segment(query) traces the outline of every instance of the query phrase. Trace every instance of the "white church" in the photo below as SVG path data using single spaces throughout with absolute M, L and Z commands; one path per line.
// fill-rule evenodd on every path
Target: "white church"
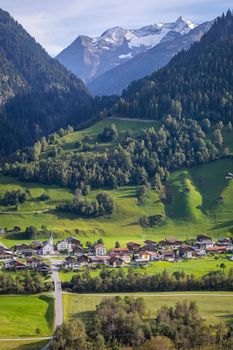
M 40 250 L 39 254 L 44 255 L 54 255 L 56 254 L 53 243 L 53 236 L 51 233 L 49 240 L 46 242 L 45 242 L 43 246 Z

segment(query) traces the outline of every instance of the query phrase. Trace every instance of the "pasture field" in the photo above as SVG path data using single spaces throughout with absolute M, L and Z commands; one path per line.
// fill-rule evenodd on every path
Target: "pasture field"
M 72 199 L 72 192 L 68 189 L 38 184 L 29 184 L 18 182 L 16 178 L 0 177 L 0 193 L 4 193 L 10 186 L 29 188 L 34 198 L 36 192 L 41 193 L 45 191 L 51 194 L 49 201 L 40 203 L 40 209 L 49 208 L 49 212 L 38 213 L 32 211 L 32 207 L 38 209 L 35 203 L 25 202 L 23 206 L 19 211 L 0 215 L 0 227 L 7 227 L 20 226 L 24 232 L 26 226 L 34 226 L 40 229 L 42 225 L 46 225 L 48 229 L 55 232 L 55 238 L 60 239 L 72 234 L 80 238 L 84 244 L 87 240 L 95 241 L 101 236 L 108 248 L 112 247 L 117 239 L 123 247 L 130 239 L 142 243 L 146 239 L 160 240 L 165 237 L 174 236 L 181 239 L 193 238 L 200 233 L 205 233 L 215 238 L 223 236 L 231 236 L 233 231 L 233 207 L 232 203 L 233 193 L 233 180 L 225 180 L 225 174 L 233 169 L 233 161 L 229 159 L 224 159 L 194 168 L 186 170 L 181 170 L 171 174 L 168 183 L 168 190 L 172 193 L 167 204 L 162 203 L 157 193 L 152 190 L 150 197 L 142 207 L 137 205 L 136 191 L 138 187 L 132 186 L 122 187 L 111 191 L 117 206 L 115 214 L 111 217 L 92 219 L 79 218 L 72 214 L 55 212 L 56 203 Z M 156 228 L 142 228 L 138 223 L 140 216 L 158 214 L 166 212 L 167 218 L 165 223 Z M 26 241 L 23 232 L 17 234 L 9 234 L 4 237 L 0 238 L 5 245 L 11 246 L 17 242 Z M 224 199 L 223 203 L 218 203 L 216 198 L 221 195 Z M 98 191 L 92 191 L 89 198 L 94 198 Z M 189 188 L 189 193 L 184 192 L 185 187 Z
M 24 231 L 27 226 L 34 226 L 39 230 L 43 224 L 50 230 L 54 232 L 55 240 L 62 239 L 70 235 L 78 237 L 84 244 L 88 241 L 95 241 L 102 237 L 106 246 L 110 248 L 114 246 L 116 240 L 120 241 L 122 247 L 129 241 L 133 240 L 142 243 L 146 238 L 158 241 L 166 237 L 175 237 L 182 239 L 193 238 L 201 233 L 209 235 L 215 238 L 226 236 L 231 238 L 233 231 L 233 180 L 226 180 L 225 175 L 229 172 L 233 172 L 233 160 L 229 158 L 216 161 L 189 169 L 182 169 L 170 174 L 167 184 L 167 200 L 163 203 L 155 191 L 151 191 L 150 197 L 143 206 L 138 206 L 136 197 L 137 187 L 133 186 L 122 187 L 115 190 L 104 189 L 110 191 L 116 203 L 117 210 L 112 217 L 88 219 L 81 218 L 69 213 L 59 213 L 55 210 L 58 203 L 72 200 L 73 196 L 72 190 L 56 186 L 33 183 L 22 183 L 15 178 L 0 176 L 0 227 L 12 228 L 19 225 L 23 231 L 16 234 L 10 233 L 0 239 L 5 245 L 10 247 L 18 242 L 27 241 Z M 100 144 L 97 139 L 97 135 L 107 126 L 115 123 L 119 132 L 119 139 L 123 138 L 126 130 L 132 130 L 138 134 L 142 128 L 153 127 L 158 128 L 158 122 L 149 122 L 111 118 L 100 121 L 86 129 L 69 134 L 60 139 L 60 144 L 64 151 L 77 151 L 76 143 L 88 136 L 92 150 L 101 152 L 108 148 L 114 148 L 117 144 Z M 18 211 L 13 207 L 7 207 L 1 204 L 1 198 L 8 189 L 29 189 L 32 199 L 19 206 Z M 144 215 L 154 215 L 156 214 L 166 214 L 166 220 L 160 227 L 152 228 L 142 228 L 139 224 L 140 217 Z M 230 153 L 233 152 L 233 133 L 224 129 L 225 146 L 229 148 Z M 38 199 L 44 193 L 49 194 L 49 200 L 43 202 Z M 91 191 L 89 198 L 94 199 L 98 191 Z M 216 199 L 220 196 L 224 197 L 221 203 Z M 42 235 L 36 238 L 43 240 L 47 238 Z M 43 152 L 42 157 L 48 156 Z
M 0 341 L 0 350 L 41 350 L 48 342 L 48 340 L 42 341 L 27 341 L 21 340 L 23 341 Z
M 88 136 L 88 142 L 90 146 L 90 151 L 94 151 L 103 152 L 106 148 L 113 149 L 120 141 L 124 139 L 125 133 L 128 130 L 132 130 L 135 134 L 139 134 L 142 128 L 146 128 L 153 127 L 157 129 L 160 123 L 161 122 L 155 121 L 131 120 L 128 119 L 126 120 L 115 118 L 109 118 L 102 120 L 91 126 L 83 130 L 72 133 L 65 136 L 61 138 L 61 146 L 65 152 L 70 151 L 77 151 L 76 143 L 79 141 L 83 141 Z M 104 127 L 108 127 L 112 124 L 116 125 L 119 135 L 118 140 L 114 142 L 104 143 L 98 141 L 98 135 L 103 131 Z M 52 150 L 53 146 L 49 148 L 48 152 Z
M 48 295 L 25 295 L 23 296 L 19 295 L 15 296 L 11 295 L 2 295 L 0 298 L 0 340 L 4 338 L 16 338 L 39 337 L 50 336 L 53 331 L 54 305 L 54 299 Z M 36 329 L 40 330 L 40 335 L 36 334 Z
M 152 318 L 156 316 L 157 311 L 164 305 L 173 306 L 178 302 L 187 301 L 195 301 L 199 308 L 200 312 L 207 323 L 213 325 L 224 321 L 228 322 L 232 321 L 233 309 L 233 302 L 232 304 L 233 293 L 221 292 L 212 293 L 204 292 L 170 292 L 168 293 L 148 293 L 104 294 L 91 294 L 87 295 L 73 294 L 63 294 L 63 300 L 64 316 L 66 320 L 74 318 L 79 318 L 86 322 L 87 322 L 95 310 L 97 305 L 99 304 L 104 297 L 112 297 L 117 295 L 122 296 L 140 297 L 144 298 L 148 312 L 147 316 Z
M 198 259 L 193 259 L 185 261 L 173 263 L 164 261 L 149 263 L 149 266 L 145 267 L 137 268 L 133 268 L 137 273 L 146 274 L 150 275 L 163 272 L 166 269 L 170 273 L 178 271 L 183 271 L 187 274 L 193 274 L 199 277 L 211 271 L 216 270 L 220 270 L 221 263 L 225 263 L 225 267 L 224 271 L 227 273 L 229 269 L 233 268 L 233 262 L 227 260 L 225 256 L 221 256 L 217 259 L 211 256 Z M 73 276 L 77 274 L 77 272 L 70 272 L 72 271 L 67 272 L 61 271 L 60 276 L 62 282 L 69 282 Z M 89 270 L 92 277 L 99 275 L 101 268 L 96 270 Z M 128 269 L 122 268 L 126 273 Z

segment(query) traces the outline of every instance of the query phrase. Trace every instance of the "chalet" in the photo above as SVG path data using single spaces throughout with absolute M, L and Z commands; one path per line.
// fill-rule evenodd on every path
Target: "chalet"
M 12 251 L 5 248 L 1 246 L 0 247 L 0 260 L 4 260 L 13 258 L 13 253 Z
M 66 257 L 64 262 L 63 265 L 65 268 L 66 269 L 77 270 L 80 266 L 80 265 L 75 257 L 71 256 L 67 256 L 69 257 Z
M 125 265 L 125 263 L 124 259 L 117 257 L 111 257 L 108 261 L 108 266 L 111 267 L 115 268 L 117 267 L 121 267 Z
M 96 244 L 94 248 L 95 250 L 95 255 L 98 256 L 105 256 L 107 252 L 107 251 L 106 247 L 102 244 L 97 244 L 97 246 Z
M 157 243 L 151 240 L 146 240 L 145 242 L 144 240 L 144 245 L 143 249 L 147 250 L 148 251 L 154 251 L 156 250 L 158 246 Z
M 18 271 L 23 270 L 24 270 L 28 267 L 26 265 L 16 260 L 11 260 L 11 261 L 6 263 L 5 265 L 4 263 L 4 268 L 10 270 Z
M 75 256 L 79 256 L 83 254 L 84 250 L 82 246 L 76 245 L 76 246 L 71 249 L 73 249 L 71 254 Z
M 132 263 L 131 265 L 134 267 L 143 267 L 148 266 L 148 261 L 143 259 L 144 258 L 136 258 Z
M 160 250 L 159 252 L 161 260 L 166 261 L 174 261 L 176 257 L 176 254 L 174 250 L 170 249 L 171 250 L 167 250 L 163 249 L 165 250 Z
M 204 235 L 198 235 L 197 238 L 197 243 L 204 244 L 206 245 L 206 249 L 208 247 L 210 247 L 214 245 L 213 239 L 212 241 L 212 238 L 209 237 Z
M 151 253 L 146 251 L 141 251 L 139 254 L 139 258 L 140 258 L 146 261 L 150 261 L 151 259 Z
M 34 252 L 32 249 L 29 248 L 21 251 L 21 256 L 25 258 L 29 257 L 33 257 L 32 256 Z
M 138 253 L 140 251 L 140 247 L 141 245 L 137 243 L 133 242 L 129 242 L 128 244 L 127 242 L 127 247 L 129 251 L 129 252 L 134 253 Z
M 128 253 L 122 253 L 116 254 L 112 253 L 112 250 L 109 255 L 110 258 L 120 258 L 124 260 L 125 264 L 130 264 L 132 258 L 130 254 Z
M 57 251 L 63 253 L 67 252 L 68 253 L 72 252 L 73 251 L 72 244 L 69 240 L 68 242 L 68 239 L 65 239 L 65 240 L 58 242 L 56 248 L 57 246 Z
M 219 238 L 218 240 L 218 244 L 221 246 L 229 247 L 232 246 L 232 243 L 230 239 L 224 238 Z
M 110 256 L 90 256 L 89 259 L 89 265 L 95 265 L 93 266 L 100 265 L 107 265 L 107 263 L 110 258 Z
M 194 249 L 188 246 L 184 246 L 180 248 L 179 253 L 180 257 L 183 259 L 192 259 L 194 256 Z
M 129 249 L 127 248 L 115 248 L 111 250 L 110 254 L 127 254 L 129 253 Z
M 41 259 L 34 257 L 26 259 L 26 266 L 31 269 L 36 270 L 38 266 L 38 265 L 42 263 Z
M 206 249 L 207 253 L 221 254 L 226 252 L 226 247 L 224 246 L 213 246 L 215 247 L 210 247 Z
M 46 242 L 44 242 L 43 247 L 39 250 L 39 254 L 44 255 L 55 255 L 55 251 L 53 243 L 53 236 L 51 235 L 49 240 Z
M 42 262 L 43 263 L 38 264 L 37 269 L 37 271 L 43 274 L 48 274 L 50 271 L 50 265 L 46 264 Z
M 175 238 L 170 238 L 165 240 L 166 244 L 166 246 L 167 246 L 172 249 L 179 249 L 181 246 L 182 244 L 183 243 Z
M 79 240 L 72 236 L 69 237 L 65 240 L 70 243 L 71 243 L 71 244 L 73 247 L 74 249 L 74 246 L 78 246 L 82 247 L 82 245 L 80 241 L 81 240 Z
M 15 245 L 13 248 L 14 251 L 18 253 L 22 253 L 22 251 L 29 249 L 30 249 L 30 246 L 27 244 L 23 243 L 21 244 Z
M 87 255 L 84 255 L 77 257 L 77 263 L 81 266 L 85 266 L 89 264 L 90 259 Z
M 33 251 L 37 252 L 39 250 L 43 247 L 43 243 L 39 241 L 33 241 L 31 244 L 31 249 L 32 247 Z

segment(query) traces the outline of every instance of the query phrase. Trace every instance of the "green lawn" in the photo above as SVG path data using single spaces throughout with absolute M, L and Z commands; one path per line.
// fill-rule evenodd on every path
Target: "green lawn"
M 198 302 L 197 304 L 202 315 L 208 324 L 215 324 L 224 321 L 232 321 L 233 309 L 233 302 L 232 304 L 233 293 L 207 293 L 193 292 L 181 293 L 171 292 L 169 293 L 138 293 L 116 294 L 103 294 L 99 295 L 95 294 L 91 295 L 75 295 L 67 294 L 63 295 L 63 300 L 64 316 L 66 320 L 73 318 L 80 318 L 85 321 L 88 321 L 91 315 L 95 311 L 96 305 L 99 304 L 103 297 L 119 295 L 124 296 L 126 295 L 135 297 L 140 296 L 144 298 L 148 312 L 148 317 L 155 317 L 157 311 L 162 305 L 172 306 L 179 301 L 181 302 L 185 300 Z
M 48 340 L 44 341 L 7 341 L 9 342 L 4 341 L 0 341 L 0 350 L 41 350 L 48 342 Z
M 40 336 L 47 336 L 51 335 L 53 328 L 54 306 L 54 302 L 52 297 L 47 295 L 42 295 L 36 296 L 28 295 L 26 296 L 0 296 L 0 338 L 36 337 L 35 331 L 38 327 L 40 330 Z

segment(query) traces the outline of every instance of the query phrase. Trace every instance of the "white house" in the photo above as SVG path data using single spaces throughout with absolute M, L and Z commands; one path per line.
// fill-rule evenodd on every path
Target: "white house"
M 49 241 L 46 242 L 40 250 L 39 253 L 42 255 L 55 255 L 55 251 L 53 243 L 53 237 L 51 234 Z
M 69 242 L 69 241 L 65 239 L 66 240 L 60 241 L 62 242 L 57 243 L 57 251 L 60 252 L 71 252 L 73 251 L 71 242 Z
M 105 256 L 107 252 L 107 250 L 105 246 L 101 244 L 97 244 L 96 246 L 95 244 L 95 255 L 98 256 Z

